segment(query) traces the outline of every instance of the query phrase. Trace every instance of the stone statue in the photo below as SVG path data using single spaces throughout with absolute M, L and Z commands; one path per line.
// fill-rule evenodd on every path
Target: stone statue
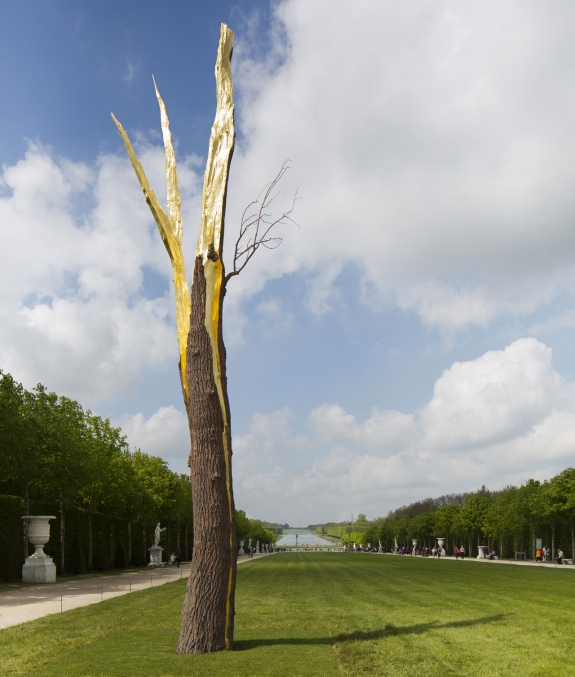
M 154 535 L 154 546 L 157 547 L 159 546 L 159 543 L 162 531 L 166 530 L 166 528 L 160 528 L 160 522 L 158 522 L 155 528 Z

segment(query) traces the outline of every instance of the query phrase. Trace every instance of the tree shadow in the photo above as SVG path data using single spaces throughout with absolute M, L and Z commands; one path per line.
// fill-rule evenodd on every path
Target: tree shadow
M 387 623 L 384 628 L 368 631 L 358 631 L 351 633 L 344 633 L 330 637 L 316 637 L 307 638 L 299 637 L 240 640 L 234 642 L 234 650 L 243 651 L 265 646 L 296 645 L 302 646 L 325 645 L 331 645 L 343 642 L 350 642 L 367 641 L 402 635 L 422 634 L 429 631 L 453 628 L 464 628 L 502 621 L 508 614 L 499 614 L 482 618 L 442 623 L 436 621 L 410 626 L 396 626 Z

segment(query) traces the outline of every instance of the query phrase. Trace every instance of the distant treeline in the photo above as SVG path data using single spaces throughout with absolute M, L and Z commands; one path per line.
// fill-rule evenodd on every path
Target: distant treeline
M 417 539 L 419 547 L 432 547 L 438 538 L 445 538 L 448 552 L 456 545 L 465 545 L 469 554 L 477 554 L 478 546 L 486 546 L 497 551 L 501 557 L 513 557 L 518 552 L 525 552 L 534 560 L 537 540 L 541 539 L 543 546 L 550 548 L 553 559 L 558 548 L 562 549 L 567 557 L 572 557 L 575 550 L 575 469 L 569 468 L 547 481 L 541 482 L 531 479 L 519 487 L 509 486 L 500 491 L 490 491 L 484 487 L 473 493 L 444 495 L 436 499 L 429 498 L 399 508 L 388 513 L 387 517 L 368 521 L 363 514 L 352 522 L 331 523 L 317 526 L 316 532 L 339 537 L 343 543 L 371 544 L 377 546 L 380 541 L 386 550 L 392 549 L 395 538 L 400 546 L 411 545 L 413 539 Z

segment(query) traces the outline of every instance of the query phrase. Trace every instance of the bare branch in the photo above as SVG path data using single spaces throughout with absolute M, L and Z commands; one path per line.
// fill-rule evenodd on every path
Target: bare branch
M 235 245 L 232 271 L 226 275 L 225 282 L 242 271 L 260 246 L 270 249 L 276 249 L 283 241 L 283 235 L 272 235 L 271 232 L 276 226 L 285 224 L 289 222 L 298 225 L 291 217 L 297 200 L 297 189 L 290 207 L 277 218 L 273 218 L 270 207 L 282 191 L 277 186 L 289 168 L 289 160 L 285 160 L 275 178 L 265 186 L 256 199 L 249 203 L 242 214 L 238 238 Z

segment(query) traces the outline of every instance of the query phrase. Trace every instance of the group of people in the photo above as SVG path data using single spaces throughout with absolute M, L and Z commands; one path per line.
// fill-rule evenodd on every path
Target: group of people
M 170 566 L 175 566 L 179 567 L 181 563 L 181 551 L 179 548 L 172 552 L 169 558 L 168 562 Z

